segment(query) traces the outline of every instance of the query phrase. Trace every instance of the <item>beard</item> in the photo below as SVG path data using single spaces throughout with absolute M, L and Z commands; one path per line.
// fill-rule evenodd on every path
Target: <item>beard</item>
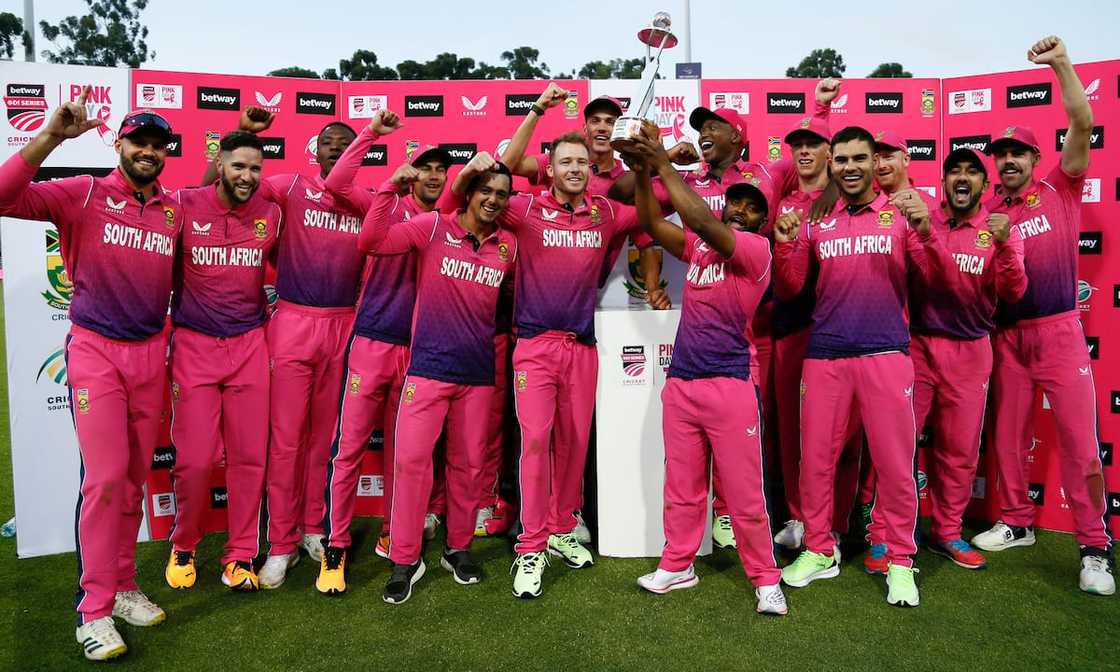
M 251 189 L 249 195 L 244 198 L 239 196 L 235 186 L 223 175 L 219 177 L 221 184 L 226 193 L 232 201 L 239 203 L 246 203 L 251 199 L 257 188 L 256 185 Z
M 142 168 L 132 159 L 121 155 L 120 167 L 123 171 L 136 186 L 145 186 L 156 180 L 161 173 L 165 166 L 162 162 L 153 169 L 148 169 Z

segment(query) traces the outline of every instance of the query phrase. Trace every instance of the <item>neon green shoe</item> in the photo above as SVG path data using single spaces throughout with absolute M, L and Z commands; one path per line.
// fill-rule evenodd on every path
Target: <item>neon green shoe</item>
M 887 598 L 888 604 L 895 606 L 904 606 L 915 607 L 919 606 L 919 592 L 915 582 L 915 575 L 919 571 L 915 568 L 891 564 L 888 568 L 887 579 L 888 593 Z
M 792 564 L 782 568 L 782 581 L 792 587 L 803 587 L 817 579 L 832 578 L 838 576 L 840 570 L 835 558 L 810 551 L 805 549 Z
M 713 544 L 718 548 L 736 548 L 736 542 L 730 515 L 717 516 L 714 520 L 712 532 Z
M 514 576 L 513 587 L 514 596 L 520 598 L 534 598 L 540 596 L 542 592 L 542 581 L 544 570 L 548 563 L 548 555 L 542 551 L 517 555 L 510 570 Z
M 556 535 L 550 535 L 548 539 L 548 553 L 558 557 L 570 568 L 577 569 L 588 567 L 594 564 L 593 557 L 590 551 L 581 544 L 574 533 Z

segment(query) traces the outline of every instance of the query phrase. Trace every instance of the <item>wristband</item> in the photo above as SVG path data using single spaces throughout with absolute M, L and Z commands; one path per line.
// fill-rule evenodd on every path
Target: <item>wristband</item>
M 538 104 L 534 102 L 530 107 L 530 111 L 535 113 L 539 116 L 544 116 L 546 110 Z

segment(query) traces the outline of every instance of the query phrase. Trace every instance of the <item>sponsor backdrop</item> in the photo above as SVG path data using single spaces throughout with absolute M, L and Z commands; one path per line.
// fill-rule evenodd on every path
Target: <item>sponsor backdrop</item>
M 478 150 L 499 151 L 546 82 L 536 81 L 343 82 L 10 63 L 3 70 L 6 156 L 18 150 L 41 126 L 49 109 L 77 97 L 80 83 L 94 83 L 89 113 L 106 120 L 107 130 L 70 141 L 52 156 L 39 178 L 110 170 L 118 159 L 111 149 L 113 132 L 128 107 L 152 107 L 167 115 L 177 132 L 163 180 L 169 188 L 196 185 L 204 170 L 207 145 L 236 126 L 239 110 L 251 103 L 279 113 L 266 137 L 267 173 L 315 171 L 314 140 L 324 124 L 338 119 L 359 128 L 384 105 L 402 114 L 405 127 L 370 150 L 358 182 L 373 188 L 422 145 L 439 142 L 462 164 Z M 72 550 L 73 503 L 78 471 L 61 351 L 70 288 L 51 226 L 5 220 L 1 240 L 7 252 L 5 296 L 13 453 L 21 557 Z M 1043 169 L 1053 164 L 1064 124 L 1057 87 L 1046 69 L 944 80 L 847 80 L 830 113 L 832 129 L 851 124 L 899 130 L 911 143 L 911 174 L 916 185 L 940 195 L 938 161 L 954 142 L 982 143 L 1012 120 L 1033 125 L 1044 145 Z M 1110 506 L 1120 513 L 1120 477 L 1112 463 L 1111 447 L 1120 412 L 1120 383 L 1113 374 L 1120 344 L 1108 340 L 1109 328 L 1120 321 L 1120 281 L 1107 274 L 1112 247 L 1103 231 L 1105 218 L 1120 215 L 1120 168 L 1104 147 L 1106 129 L 1120 118 L 1117 89 L 1120 60 L 1079 66 L 1095 111 L 1094 157 L 1087 186 L 1079 296 L 1096 369 Z M 780 138 L 802 117 L 813 112 L 813 80 L 660 80 L 653 111 L 667 145 L 696 135 L 687 125 L 687 115 L 697 104 L 734 106 L 749 117 L 748 159 L 765 163 L 787 155 Z M 1032 458 L 1041 526 L 1069 529 L 1057 474 L 1053 421 L 1040 394 Z M 631 394 L 634 386 L 621 383 L 644 362 L 651 404 L 663 381 L 652 365 L 672 339 L 667 337 L 601 348 L 603 378 L 599 395 Z M 583 104 L 598 95 L 632 98 L 634 81 L 565 81 L 574 95 L 570 104 L 548 111 L 529 148 L 535 152 L 561 132 L 581 128 Z M 151 537 L 165 537 L 175 509 L 168 473 L 175 457 L 165 425 L 146 499 Z M 640 305 L 635 252 L 626 249 L 603 295 L 604 308 Z M 359 514 L 381 513 L 381 456 L 378 439 L 373 440 L 359 482 Z M 997 514 L 989 450 L 977 482 L 973 514 L 991 518 Z M 225 492 L 220 468 L 212 485 L 212 530 L 224 526 Z M 678 306 L 683 267 L 666 258 L 665 275 Z M 660 434 L 651 417 L 641 442 L 660 445 Z

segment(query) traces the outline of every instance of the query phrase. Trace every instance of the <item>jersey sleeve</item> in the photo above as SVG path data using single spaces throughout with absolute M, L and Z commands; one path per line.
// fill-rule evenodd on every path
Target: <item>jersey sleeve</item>
M 343 202 L 351 209 L 363 215 L 372 207 L 374 196 L 368 191 L 355 185 L 357 174 L 366 152 L 376 139 L 381 137 L 367 126 L 362 130 L 341 155 L 328 175 L 325 184 L 327 191 L 335 198 Z
M 260 190 L 262 197 L 274 203 L 282 208 L 286 207 L 288 197 L 298 178 L 298 174 L 280 174 L 266 177 L 260 181 Z
M 386 180 L 371 198 L 373 203 L 366 213 L 357 243 L 359 249 L 370 254 L 377 253 L 382 253 L 381 249 L 390 228 L 390 216 L 400 204 L 400 197 L 396 190 L 396 184 Z
M 659 177 L 655 176 L 651 181 L 651 185 L 654 198 L 661 208 L 663 215 L 674 211 L 668 189 Z
M 550 180 L 547 173 L 547 168 L 550 164 L 550 162 L 548 154 L 539 154 L 533 156 L 537 162 L 538 169 L 536 174 L 528 178 L 529 183 L 533 185 L 545 185 L 549 184 Z
M 800 235 L 792 242 L 779 242 L 774 245 L 775 270 L 773 275 L 774 281 L 774 294 L 781 300 L 792 300 L 801 292 L 807 280 L 812 262 L 811 244 L 805 235 Z
M 766 238 L 756 234 L 734 230 L 734 248 L 729 261 L 736 274 L 744 276 L 754 282 L 761 282 L 767 279 L 770 273 L 772 258 L 769 243 Z
M 94 178 L 88 175 L 77 176 L 54 181 L 32 182 L 38 168 L 31 165 L 17 152 L 0 166 L 0 214 L 25 219 L 53 222 L 61 232 L 78 219 L 77 214 L 87 205 L 92 193 Z
M 498 222 L 501 227 L 516 233 L 523 229 L 533 200 L 533 196 L 526 194 L 518 194 L 509 198 L 507 206 L 499 215 Z
M 1018 227 L 1011 227 L 1009 237 L 1005 242 L 996 242 L 994 273 L 994 282 L 996 293 L 1000 300 L 1010 303 L 1017 303 L 1025 293 L 1028 282 L 1024 264 L 1024 242 Z

